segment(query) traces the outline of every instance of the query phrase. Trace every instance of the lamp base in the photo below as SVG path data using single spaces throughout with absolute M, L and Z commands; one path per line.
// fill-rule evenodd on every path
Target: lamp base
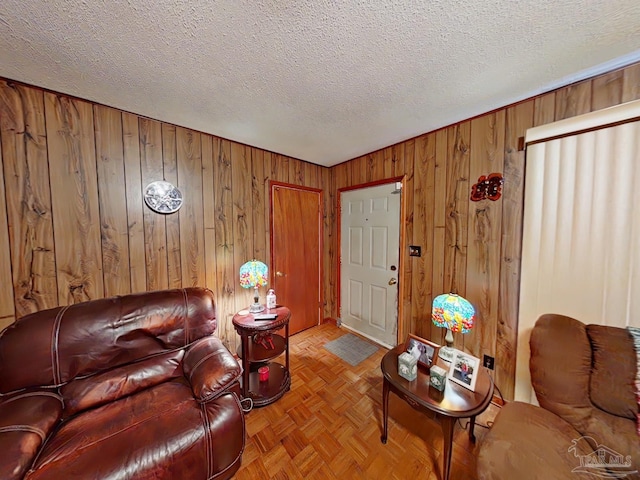
M 456 349 L 448 346 L 444 346 L 439 349 L 438 357 L 446 362 L 451 362 L 453 359 Z
M 445 340 L 446 346 L 440 348 L 438 356 L 443 360 L 447 362 L 452 362 L 456 349 L 452 347 L 454 341 L 452 331 L 448 328 L 445 336 Z
M 257 302 L 252 304 L 249 307 L 249 312 L 253 314 L 254 313 L 258 313 L 263 311 L 267 308 L 265 306 Z

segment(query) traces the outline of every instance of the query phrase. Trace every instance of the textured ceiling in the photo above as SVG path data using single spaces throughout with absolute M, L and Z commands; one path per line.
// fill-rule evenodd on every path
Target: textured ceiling
M 600 72 L 640 60 L 640 1 L 636 0 L 306 0 L 296 1 L 256 0 L 3 0 L 0 6 L 0 76 L 61 92 L 326 166 L 329 166 Z

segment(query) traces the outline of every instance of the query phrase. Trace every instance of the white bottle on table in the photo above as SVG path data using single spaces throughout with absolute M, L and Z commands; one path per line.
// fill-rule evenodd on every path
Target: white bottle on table
M 266 307 L 269 309 L 275 309 L 276 307 L 276 297 L 275 292 L 273 289 L 269 289 L 266 296 Z

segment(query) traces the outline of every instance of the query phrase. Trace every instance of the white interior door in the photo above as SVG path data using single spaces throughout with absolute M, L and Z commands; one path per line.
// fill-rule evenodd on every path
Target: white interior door
M 341 303 L 340 308 L 342 325 L 388 347 L 396 346 L 397 342 L 399 244 L 400 228 L 400 195 L 395 183 L 341 192 Z

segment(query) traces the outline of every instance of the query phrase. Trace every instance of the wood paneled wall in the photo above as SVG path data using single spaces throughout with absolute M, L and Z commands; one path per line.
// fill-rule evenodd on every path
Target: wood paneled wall
M 403 287 L 401 330 L 443 342 L 443 332 L 430 323 L 431 298 L 453 290 L 470 299 L 478 309 L 478 325 L 469 335 L 456 335 L 456 343 L 476 355 L 489 354 L 496 357 L 496 382 L 507 399 L 513 398 L 521 236 L 524 153 L 516 148 L 527 128 L 640 98 L 640 65 L 634 65 L 418 137 L 328 169 L 212 136 L 92 103 L 9 81 L 0 81 L 0 284 L 0 328 L 16 318 L 40 309 L 107 296 L 163 288 L 196 285 L 209 287 L 215 292 L 219 319 L 219 334 L 233 350 L 238 342 L 230 320 L 234 312 L 250 303 L 251 293 L 240 288 L 237 273 L 242 262 L 254 257 L 269 262 L 269 179 L 321 189 L 325 192 L 323 284 L 326 317 L 337 317 L 337 201 L 338 189 L 404 175 L 405 229 Z M 180 186 L 186 201 L 178 214 L 165 216 L 153 213 L 143 204 L 142 191 L 149 182 L 163 178 Z M 480 175 L 501 171 L 506 179 L 501 200 L 469 202 L 470 188 Z M 409 244 L 422 245 L 422 258 L 408 257 Z
M 33 311 L 113 295 L 184 286 L 207 286 L 215 292 L 219 319 L 219 334 L 233 350 L 238 342 L 231 322 L 232 314 L 250 303 L 252 292 L 240 288 L 238 276 L 240 264 L 254 257 L 269 263 L 269 179 L 327 190 L 330 178 L 329 169 L 96 104 L 5 80 L 0 82 L 0 277 L 0 328 Z M 180 187 L 186 202 L 177 214 L 158 215 L 145 206 L 142 193 L 147 183 L 164 178 Z
M 524 136 L 527 128 L 551 122 L 640 98 L 640 64 L 636 64 L 418 137 L 333 167 L 329 196 L 335 206 L 338 189 L 404 175 L 405 216 L 406 236 L 401 253 L 405 258 L 404 284 L 400 332 L 412 332 L 443 344 L 444 331 L 431 323 L 430 315 L 432 298 L 439 294 L 453 291 L 465 296 L 475 305 L 478 315 L 477 326 L 467 335 L 455 335 L 455 344 L 481 358 L 484 353 L 496 357 L 495 381 L 505 397 L 512 400 L 515 380 L 516 335 L 520 272 L 521 234 L 523 210 L 524 151 L 518 151 L 518 138 Z M 471 186 L 482 176 L 494 172 L 504 174 L 503 196 L 497 201 L 470 202 Z M 408 245 L 422 245 L 422 257 L 408 257 Z M 327 255 L 335 257 L 340 250 L 334 238 Z M 336 211 L 330 210 L 331 225 L 336 226 Z M 337 290 L 333 287 L 327 298 L 336 298 Z M 336 304 L 331 316 L 339 316 Z M 336 261 L 328 262 L 336 270 Z M 329 277 L 337 275 L 327 270 Z

